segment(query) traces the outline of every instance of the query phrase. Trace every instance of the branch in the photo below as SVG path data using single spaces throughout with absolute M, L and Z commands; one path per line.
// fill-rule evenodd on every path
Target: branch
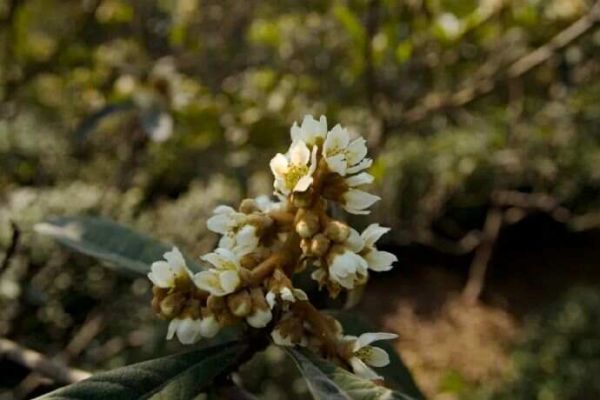
M 5 270 L 8 266 L 17 249 L 20 237 L 20 230 L 14 221 L 11 221 L 12 234 L 10 243 L 6 251 L 5 256 L 0 266 L 0 271 Z
M 43 355 L 33 350 L 25 348 L 10 340 L 6 339 L 0 338 L 0 354 L 13 361 L 28 368 L 52 379 L 58 383 L 68 384 L 80 381 L 91 376 L 90 373 L 79 369 L 71 368 L 61 363 L 48 359 Z
M 451 94 L 443 93 L 429 93 L 423 101 L 418 102 L 418 105 L 406 111 L 400 121 L 388 123 L 387 129 L 396 129 L 408 123 L 420 122 L 433 112 L 446 108 L 461 107 L 494 90 L 500 81 L 497 77 L 502 67 L 501 63 L 497 63 L 493 66 L 485 65 L 482 70 L 488 69 L 478 81 L 463 85 L 463 88 Z M 509 80 L 522 76 L 539 65 L 547 61 L 559 50 L 567 46 L 596 25 L 600 20 L 600 1 L 597 1 L 589 12 L 559 33 L 543 45 L 516 60 L 507 68 L 503 78 Z

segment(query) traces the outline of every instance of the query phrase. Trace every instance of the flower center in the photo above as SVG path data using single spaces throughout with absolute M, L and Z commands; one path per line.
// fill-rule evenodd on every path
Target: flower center
M 284 178 L 286 189 L 292 190 L 296 185 L 301 178 L 306 175 L 309 169 L 308 165 L 291 165 Z
M 372 350 L 371 346 L 365 346 L 354 352 L 355 356 L 362 360 L 367 360 L 371 358 L 372 354 Z

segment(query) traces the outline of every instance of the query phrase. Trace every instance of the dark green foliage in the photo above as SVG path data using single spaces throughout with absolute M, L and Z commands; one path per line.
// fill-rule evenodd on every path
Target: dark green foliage
M 600 335 L 600 290 L 593 288 L 574 288 L 530 325 L 528 337 L 514 355 L 516 378 L 494 398 L 499 399 L 515 399 L 583 400 L 600 398 Z
M 206 392 L 216 377 L 235 368 L 238 357 L 245 351 L 247 346 L 238 342 L 230 342 L 212 346 L 206 346 L 200 349 L 140 363 L 98 374 L 79 383 L 52 392 L 39 398 L 46 400 L 82 400 L 107 399 L 120 400 L 143 399 L 191 399 L 202 392 Z

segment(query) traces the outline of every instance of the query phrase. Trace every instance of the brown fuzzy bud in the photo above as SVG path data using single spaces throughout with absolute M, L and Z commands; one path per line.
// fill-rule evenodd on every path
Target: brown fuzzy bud
M 335 242 L 341 243 L 345 241 L 349 237 L 350 233 L 350 228 L 345 224 L 340 221 L 332 220 L 327 225 L 325 232 L 326 236 Z
M 258 309 L 259 310 L 268 310 L 269 306 L 267 302 L 266 301 L 265 296 L 262 289 L 256 287 L 251 289 L 250 295 L 252 299 L 252 305 L 253 311 Z
M 273 224 L 273 220 L 269 217 L 265 215 L 261 214 L 251 214 L 253 215 L 249 215 L 247 220 L 249 224 L 254 226 L 259 230 L 263 230 L 269 227 Z
M 246 214 L 249 214 L 253 212 L 259 211 L 258 205 L 257 204 L 255 200 L 250 198 L 248 198 L 242 200 L 239 207 L 239 211 Z
M 250 253 L 243 256 L 240 260 L 240 264 L 243 268 L 251 270 L 252 269 L 258 264 L 260 260 L 256 257 L 254 253 Z
M 312 201 L 312 192 L 313 192 L 312 188 L 310 188 L 305 192 L 301 192 L 303 193 L 297 192 L 293 193 L 291 201 L 294 206 L 298 208 L 306 208 L 310 206 Z
M 311 254 L 311 239 L 305 238 L 306 239 L 301 239 L 300 243 L 300 247 L 302 251 L 303 255 L 310 256 Z
M 222 311 L 226 309 L 227 309 L 226 301 L 223 297 L 213 296 L 215 295 L 210 295 L 207 300 L 207 306 L 210 311 L 212 311 L 213 314 L 217 314 Z
M 239 317 L 244 317 L 250 314 L 252 310 L 252 299 L 249 294 L 247 290 L 243 290 L 236 293 L 227 296 L 227 304 L 232 314 Z
M 310 244 L 310 251 L 313 255 L 318 256 L 322 256 L 327 253 L 330 246 L 331 242 L 324 234 L 320 233 L 313 238 Z
M 320 227 L 319 219 L 318 215 L 313 212 L 306 210 L 300 210 L 298 214 L 297 220 L 295 226 L 296 232 L 303 238 L 309 238 L 315 235 L 319 231 Z
M 183 294 L 179 293 L 174 293 L 167 296 L 161 301 L 159 306 L 161 315 L 167 318 L 173 318 L 179 315 L 180 312 L 184 305 L 184 298 Z

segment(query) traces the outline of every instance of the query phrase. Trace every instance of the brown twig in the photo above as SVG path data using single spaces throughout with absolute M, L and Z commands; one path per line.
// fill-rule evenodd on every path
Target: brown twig
M 407 124 L 419 122 L 432 113 L 445 108 L 454 108 L 464 106 L 481 96 L 493 91 L 502 79 L 514 79 L 523 75 L 539 65 L 547 61 L 558 51 L 571 43 L 594 27 L 600 20 L 600 1 L 597 1 L 589 11 L 575 22 L 553 37 L 548 42 L 514 61 L 506 70 L 504 74 L 501 74 L 503 64 L 497 63 L 492 66 L 486 66 L 486 71 L 480 80 L 463 85 L 461 89 L 451 94 L 445 93 L 429 93 L 423 101 L 418 102 L 418 105 L 406 111 L 399 121 L 387 123 L 387 129 L 395 129 Z M 501 80 L 498 75 L 503 75 Z
M 20 229 L 14 221 L 10 221 L 12 232 L 11 240 L 5 254 L 5 256 L 0 266 L 0 271 L 4 271 L 8 266 L 17 249 L 20 237 Z
M 9 359 L 15 362 L 52 379 L 59 383 L 70 384 L 87 378 L 92 375 L 88 372 L 78 369 L 69 367 L 61 363 L 49 359 L 40 353 L 30 349 L 25 348 L 14 342 L 8 339 L 0 338 L 0 354 Z
M 486 272 L 491 258 L 494 246 L 496 242 L 502 226 L 503 214 L 502 210 L 498 207 L 492 207 L 488 212 L 484 225 L 481 245 L 477 249 L 470 267 L 468 280 L 462 295 L 467 304 L 473 304 L 477 302 L 482 291 L 485 279 Z

